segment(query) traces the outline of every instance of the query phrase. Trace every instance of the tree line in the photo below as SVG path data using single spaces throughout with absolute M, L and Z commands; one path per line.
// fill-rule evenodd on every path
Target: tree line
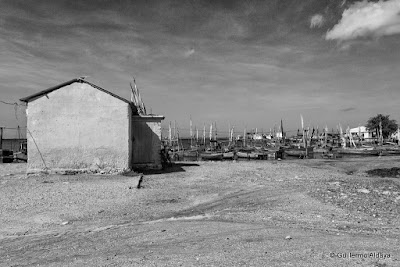
M 397 120 L 391 119 L 390 120 L 389 115 L 385 115 L 379 114 L 376 116 L 372 117 L 368 119 L 366 127 L 369 131 L 375 132 L 377 136 L 379 136 L 381 130 L 383 138 L 387 139 L 388 138 L 394 133 L 398 130 L 398 125 L 396 121 Z

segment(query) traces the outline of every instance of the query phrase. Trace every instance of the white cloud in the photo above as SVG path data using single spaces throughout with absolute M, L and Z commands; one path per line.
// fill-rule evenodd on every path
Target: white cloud
M 357 2 L 344 11 L 341 20 L 331 30 L 327 32 L 326 37 L 327 40 L 338 40 L 342 41 L 353 40 L 360 38 L 371 37 L 378 37 L 386 35 L 400 34 L 400 0 L 387 0 L 389 1 L 369 2 L 367 1 Z
M 324 20 L 325 21 L 323 16 L 319 14 L 316 14 L 312 16 L 310 22 L 310 26 L 311 28 L 320 27 L 324 24 Z
M 185 58 L 186 57 L 188 57 L 194 54 L 195 53 L 195 49 L 193 48 L 192 48 L 188 50 L 184 53 Z

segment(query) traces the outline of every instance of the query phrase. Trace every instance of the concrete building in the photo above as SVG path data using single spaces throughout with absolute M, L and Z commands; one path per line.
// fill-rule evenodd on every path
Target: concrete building
M 353 137 L 358 137 L 360 135 L 362 139 L 366 139 L 375 138 L 376 136 L 375 132 L 371 131 L 367 131 L 369 130 L 364 126 L 360 126 L 355 128 L 350 129 L 350 133 L 351 133 Z
M 395 131 L 397 132 L 394 132 L 391 136 L 391 138 L 396 140 L 400 140 L 400 129 L 399 128 Z
M 128 171 L 135 168 L 161 168 L 160 150 L 161 146 L 161 122 L 165 117 L 154 115 L 139 115 L 133 103 L 83 79 L 79 78 L 58 85 L 19 100 L 27 103 L 27 134 L 28 156 L 28 172 L 40 171 L 45 169 L 56 170 L 88 170 L 107 173 Z

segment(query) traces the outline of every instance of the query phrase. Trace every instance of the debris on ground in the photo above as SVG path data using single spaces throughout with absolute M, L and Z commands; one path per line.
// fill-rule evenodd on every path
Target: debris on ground
M 400 168 L 398 167 L 395 167 L 391 168 L 382 168 L 370 170 L 366 171 L 367 174 L 373 176 L 387 177 L 400 178 Z

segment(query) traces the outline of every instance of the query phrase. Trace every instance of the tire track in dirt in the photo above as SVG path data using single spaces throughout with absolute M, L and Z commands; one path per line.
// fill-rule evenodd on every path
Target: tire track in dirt
M 250 203 L 258 205 L 264 205 L 268 204 L 272 206 L 274 202 L 275 202 L 287 195 L 298 191 L 294 189 L 277 191 L 278 190 L 268 190 L 264 187 L 254 190 L 248 190 L 230 193 L 226 194 L 223 196 L 207 202 L 192 206 L 192 207 L 184 209 L 178 212 L 174 212 L 164 218 L 175 217 L 173 218 L 187 217 L 201 215 L 208 213 L 225 210 L 229 208 L 235 207 L 239 207 L 244 205 Z

